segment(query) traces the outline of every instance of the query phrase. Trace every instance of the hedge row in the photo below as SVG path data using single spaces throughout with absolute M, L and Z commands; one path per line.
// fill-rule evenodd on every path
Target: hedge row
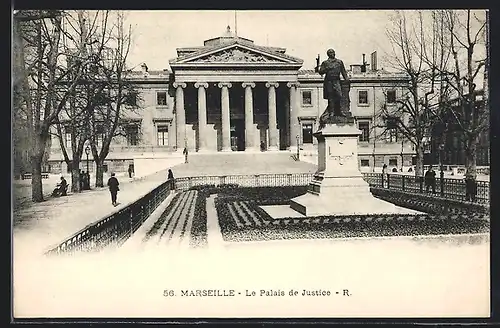
M 190 233 L 190 246 L 195 248 L 198 247 L 205 247 L 207 244 L 207 219 L 206 204 L 206 200 L 210 195 L 207 191 L 202 189 L 198 189 L 198 194 L 196 199 L 194 215 Z
M 371 188 L 372 194 L 376 197 L 390 202 L 398 206 L 403 207 L 422 212 L 444 216 L 464 216 L 470 219 L 489 219 L 490 212 L 489 207 L 484 205 L 471 203 L 465 203 L 461 201 L 457 201 L 441 198 L 434 195 L 417 195 L 410 193 L 398 191 L 393 191 L 380 188 Z
M 152 236 L 156 235 L 168 216 L 168 215 L 172 210 L 172 209 L 177 203 L 180 199 L 182 194 L 178 194 L 173 197 L 173 198 L 165 210 L 161 215 L 159 219 L 155 222 L 149 231 L 147 231 L 145 236 L 143 240 L 143 242 L 147 242 Z

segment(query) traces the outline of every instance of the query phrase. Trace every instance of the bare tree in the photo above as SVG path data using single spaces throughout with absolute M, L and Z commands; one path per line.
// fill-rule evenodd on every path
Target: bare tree
M 129 70 L 125 67 L 131 44 L 131 25 L 127 29 L 124 25 L 124 16 L 123 12 L 117 12 L 115 24 L 111 27 L 109 36 L 111 40 L 106 56 L 102 57 L 100 68 L 103 74 L 103 81 L 104 88 L 96 99 L 100 100 L 95 104 L 90 117 L 90 138 L 89 138 L 91 150 L 96 167 L 96 186 L 103 186 L 104 162 L 109 153 L 111 143 L 115 137 L 124 135 L 124 128 L 126 125 L 126 117 L 139 107 L 141 100 L 139 93 L 135 85 L 129 80 Z
M 79 79 L 79 83 L 74 90 L 64 111 L 62 111 L 56 126 L 57 135 L 64 160 L 71 169 L 71 191 L 80 192 L 80 163 L 86 141 L 91 138 L 91 129 L 89 125 L 91 122 L 92 112 L 99 101 L 99 96 L 105 87 L 100 76 L 96 70 L 106 44 L 110 40 L 106 34 L 109 11 L 99 12 L 79 11 L 68 16 L 65 47 L 68 54 L 77 51 L 89 58 L 89 65 L 85 67 Z M 62 82 L 61 87 L 66 87 L 66 83 Z M 71 150 L 71 157 L 70 157 L 67 150 Z M 71 56 L 70 61 L 75 60 Z M 69 140 L 65 136 L 70 135 Z M 66 143 L 70 141 L 70 146 Z
M 481 135 L 489 129 L 489 111 L 488 107 L 479 106 L 476 97 L 478 93 L 476 89 L 481 70 L 486 74 L 486 81 L 482 82 L 487 84 L 487 69 L 486 67 L 488 50 L 486 48 L 485 35 L 486 27 L 486 16 L 484 11 L 463 10 L 465 11 L 447 10 L 443 13 L 445 21 L 446 31 L 449 36 L 449 45 L 453 59 L 452 63 L 444 68 L 438 68 L 446 84 L 452 91 L 458 103 L 458 107 L 449 106 L 450 115 L 462 133 L 463 142 L 465 146 L 465 156 L 466 178 L 473 180 L 477 178 L 476 165 L 477 147 Z M 486 94 L 486 101 L 489 94 Z
M 426 30 L 423 13 L 419 12 L 409 18 L 406 12 L 397 12 L 391 21 L 391 26 L 385 31 L 392 46 L 392 52 L 387 55 L 389 61 L 398 72 L 405 73 L 408 77 L 408 81 L 402 96 L 396 99 L 394 105 L 383 103 L 376 119 L 384 129 L 380 135 L 382 137 L 395 131 L 412 144 L 416 152 L 416 163 L 415 176 L 423 176 L 423 166 L 425 141 L 429 136 L 432 121 L 430 113 L 430 106 L 434 97 L 434 84 L 436 72 L 428 67 L 422 57 L 427 43 Z
M 32 175 L 32 199 L 36 202 L 43 201 L 42 176 L 42 164 L 48 142 L 50 138 L 50 127 L 57 121 L 59 114 L 66 104 L 77 84 L 83 68 L 86 64 L 86 59 L 77 54 L 78 60 L 67 66 L 61 65 L 61 59 L 65 54 L 61 46 L 61 38 L 63 33 L 62 24 L 64 12 L 35 10 L 36 11 L 17 11 L 14 16 L 14 55 L 16 59 L 14 73 L 14 87 L 21 96 L 16 99 L 15 110 L 22 112 L 28 125 L 28 138 L 31 146 L 29 150 Z M 66 90 L 61 90 L 57 87 L 63 79 L 69 79 Z

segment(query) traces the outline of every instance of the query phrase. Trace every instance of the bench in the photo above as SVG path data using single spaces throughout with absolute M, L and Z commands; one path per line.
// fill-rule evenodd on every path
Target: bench
M 25 173 L 21 175 L 22 180 L 31 179 L 32 179 L 32 174 L 30 173 Z M 49 173 L 44 173 L 46 172 L 42 173 L 41 172 L 42 179 L 48 179 L 49 177 Z

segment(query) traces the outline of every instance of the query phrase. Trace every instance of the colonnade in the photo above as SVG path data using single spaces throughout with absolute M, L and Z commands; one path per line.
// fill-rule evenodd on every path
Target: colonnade
M 241 82 L 244 89 L 245 150 L 258 150 L 259 146 L 255 144 L 255 139 L 253 126 L 254 120 L 253 90 L 256 86 L 256 82 Z M 216 84 L 221 91 L 221 116 L 222 138 L 222 151 L 231 151 L 230 120 L 230 90 L 234 84 L 230 82 L 221 82 Z M 176 90 L 175 94 L 176 114 L 175 118 L 177 135 L 176 144 L 178 150 L 182 150 L 185 146 L 186 124 L 186 118 L 184 96 L 184 90 L 187 85 L 185 82 L 174 82 L 173 85 Z M 268 91 L 269 143 L 268 150 L 279 150 L 279 140 L 277 122 L 276 88 L 281 84 L 277 82 L 266 82 L 265 85 Z M 199 151 L 207 151 L 207 103 L 206 90 L 208 87 L 208 82 L 197 82 L 193 84 L 198 91 L 198 122 L 199 144 Z M 297 142 L 296 137 L 299 133 L 298 113 L 299 109 L 297 99 L 299 82 L 290 81 L 292 82 L 284 82 L 289 89 L 290 101 L 290 114 L 286 118 L 290 120 L 288 125 L 290 129 L 290 145 L 295 147 Z

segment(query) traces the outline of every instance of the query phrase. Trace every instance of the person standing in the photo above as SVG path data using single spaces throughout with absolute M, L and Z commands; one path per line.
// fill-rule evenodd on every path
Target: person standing
M 132 166 L 129 166 L 128 170 L 129 178 L 132 178 L 132 172 L 133 174 Z
M 383 184 L 382 182 L 384 188 L 386 188 L 387 184 L 387 178 L 388 180 L 387 171 L 387 164 L 384 163 L 382 169 L 382 180 Z
M 117 206 L 117 193 L 119 190 L 119 183 L 116 177 L 115 178 L 115 173 L 111 173 L 111 177 L 108 180 L 107 185 L 111 194 L 112 205 L 115 206 Z
M 430 187 L 432 187 L 432 192 L 435 193 L 436 181 L 436 174 L 434 170 L 432 165 L 430 165 L 427 172 L 426 172 L 424 177 L 425 177 L 426 192 L 429 192 Z
M 187 165 L 188 161 L 188 149 L 185 147 L 183 151 L 183 155 L 185 156 L 185 162 Z
M 174 190 L 175 188 L 175 181 L 173 173 L 171 169 L 168 169 L 168 178 L 170 190 Z
M 85 178 L 84 173 L 81 169 L 79 172 L 79 181 L 80 191 L 83 190 L 84 190 L 84 182 Z
M 90 178 L 90 174 L 87 170 L 86 177 L 86 186 L 87 190 L 90 190 L 91 189 L 90 185 L 90 181 L 91 177 Z

